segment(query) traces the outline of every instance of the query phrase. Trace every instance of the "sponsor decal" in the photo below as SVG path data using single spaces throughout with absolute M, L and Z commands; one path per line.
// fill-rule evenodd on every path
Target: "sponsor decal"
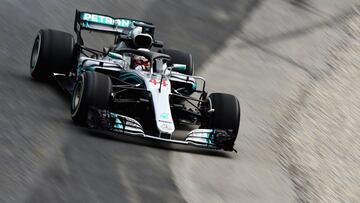
M 170 116 L 169 113 L 164 112 L 164 113 L 161 114 L 160 117 L 162 119 L 168 120 Z
M 108 25 L 127 28 L 132 27 L 133 27 L 133 22 L 136 22 L 126 19 L 114 19 L 108 16 L 104 16 L 95 14 L 87 13 L 82 13 L 81 18 L 82 20 L 96 23 Z
M 173 124 L 173 122 L 162 120 L 158 120 L 159 122 L 164 123 Z
M 169 131 L 173 130 L 172 126 L 165 124 L 163 124 L 159 127 L 161 127 L 161 129 L 166 130 L 171 130 Z

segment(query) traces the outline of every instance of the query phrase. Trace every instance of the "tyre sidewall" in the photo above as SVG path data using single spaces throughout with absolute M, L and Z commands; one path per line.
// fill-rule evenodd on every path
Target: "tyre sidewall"
M 88 88 L 86 84 L 85 85 L 86 78 L 85 74 L 82 74 L 75 87 L 74 92 L 71 98 L 71 116 L 75 122 L 79 123 L 83 123 L 85 122 L 87 118 L 88 106 L 86 102 L 87 100 L 87 90 Z M 78 88 L 82 88 L 80 90 L 80 97 L 77 106 L 74 106 L 74 103 L 76 91 L 78 91 Z
M 30 66 L 30 72 L 33 78 L 37 79 L 38 80 L 49 80 L 51 76 L 52 73 L 50 68 L 48 66 L 50 65 L 47 63 L 47 59 L 51 56 L 47 50 L 49 49 L 49 38 L 47 34 L 47 30 L 40 30 L 38 34 L 35 39 L 33 47 L 32 54 L 33 55 L 34 50 L 37 41 L 35 40 L 39 39 L 40 44 L 38 48 L 39 48 L 38 54 L 37 61 L 34 67 L 32 66 L 33 60 L 33 56 L 32 57 L 31 55 Z

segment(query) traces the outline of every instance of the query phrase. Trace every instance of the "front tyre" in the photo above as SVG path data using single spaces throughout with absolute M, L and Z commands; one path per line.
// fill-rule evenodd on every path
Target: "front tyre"
M 240 122 L 240 104 L 238 100 L 235 96 L 229 94 L 219 93 L 213 93 L 209 95 L 209 98 L 212 108 L 214 111 L 210 114 L 208 119 L 206 120 L 205 127 L 211 129 L 223 130 L 228 133 L 220 133 L 216 134 L 215 138 L 215 143 L 218 147 L 222 148 L 227 151 L 232 151 L 238 133 Z
M 88 117 L 88 112 L 90 107 L 94 107 L 100 109 L 107 109 L 109 104 L 111 95 L 112 87 L 112 83 L 110 77 L 104 74 L 96 72 L 84 72 L 80 77 L 74 89 L 71 101 L 71 116 L 74 122 L 80 124 L 86 124 Z

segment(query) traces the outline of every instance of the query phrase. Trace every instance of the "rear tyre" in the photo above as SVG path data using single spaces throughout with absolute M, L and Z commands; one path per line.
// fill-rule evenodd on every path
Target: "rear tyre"
M 80 77 L 74 89 L 71 101 L 71 116 L 74 122 L 78 124 L 84 124 L 87 122 L 89 109 L 92 106 L 101 109 L 107 109 L 110 101 L 112 87 L 112 83 L 110 77 L 104 74 L 96 72 L 84 72 Z
M 209 99 L 214 110 L 211 114 L 205 125 L 208 129 L 219 129 L 218 132 L 225 131 L 228 133 L 216 133 L 214 139 L 216 145 L 223 149 L 227 151 L 232 151 L 233 149 L 234 143 L 237 137 L 238 132 L 240 123 L 240 104 L 238 100 L 235 96 L 229 94 L 219 93 L 213 93 L 209 95 Z
M 74 60 L 73 49 L 74 51 L 74 40 L 71 34 L 55 30 L 46 29 L 48 30 L 40 30 L 38 34 L 35 39 L 31 55 L 30 66 L 30 72 L 32 77 L 37 80 L 44 81 L 51 79 L 53 73 L 68 74 L 73 64 Z
M 180 64 L 186 65 L 186 68 L 183 70 L 178 70 L 176 71 L 187 75 L 193 75 L 194 73 L 194 66 L 192 56 L 190 53 L 186 53 L 181 51 L 170 49 L 161 49 L 160 52 L 168 55 L 171 56 L 171 60 L 167 63 L 169 64 L 167 65 Z

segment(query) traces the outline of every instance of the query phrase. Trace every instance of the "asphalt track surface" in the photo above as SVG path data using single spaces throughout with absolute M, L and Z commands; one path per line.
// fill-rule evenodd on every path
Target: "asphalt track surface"
M 29 62 L 33 39 L 40 28 L 51 28 L 72 32 L 75 9 L 94 11 L 115 16 L 124 16 L 147 20 L 157 25 L 157 38 L 165 42 L 166 47 L 176 48 L 192 52 L 196 61 L 196 66 L 200 68 L 210 56 L 214 55 L 232 33 L 238 30 L 259 3 L 257 0 L 248 0 L 238 1 L 234 0 L 220 1 L 213 0 L 191 1 L 132 0 L 120 1 L 110 0 L 102 1 L 30 0 L 26 1 L 14 0 L 3 0 L 0 9 L 0 62 L 0 151 L 0 202 L 129 202 L 133 201 L 144 202 L 185 202 L 174 182 L 173 175 L 169 167 L 169 150 L 203 154 L 210 156 L 226 156 L 226 153 L 207 151 L 156 143 L 130 138 L 123 138 L 116 140 L 107 138 L 100 132 L 96 132 L 76 126 L 71 121 L 69 110 L 69 98 L 56 88 L 33 81 L 29 75 Z M 102 44 L 104 40 L 93 38 L 89 45 Z M 225 12 L 231 18 L 223 18 Z

